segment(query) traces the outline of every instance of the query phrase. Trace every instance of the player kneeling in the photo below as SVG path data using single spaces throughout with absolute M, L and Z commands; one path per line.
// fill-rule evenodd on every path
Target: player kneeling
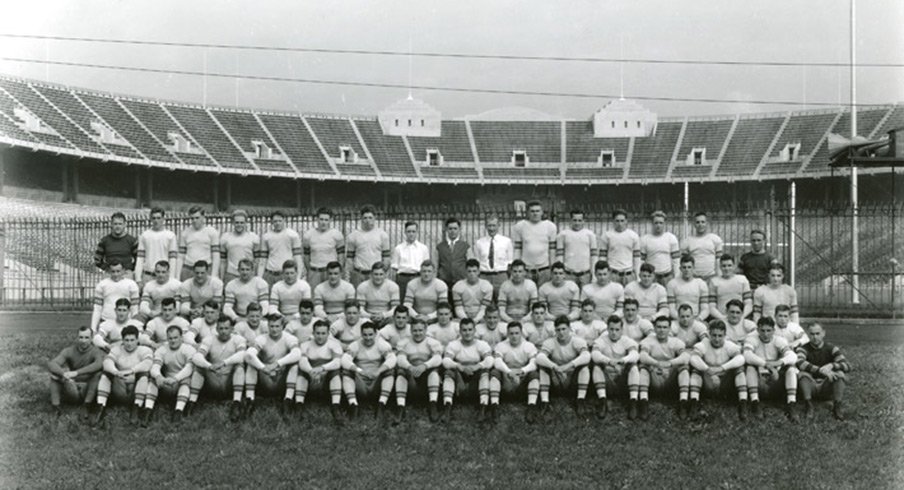
M 597 414 L 598 418 L 604 418 L 608 410 L 607 403 L 607 393 L 628 391 L 629 398 L 628 419 L 633 421 L 638 415 L 637 401 L 639 392 L 638 345 L 634 340 L 622 334 L 623 330 L 623 319 L 615 314 L 607 318 L 607 331 L 594 342 L 591 357 L 593 364 L 592 378 L 598 399 L 598 407 Z M 646 403 L 642 408 L 641 416 L 646 421 Z
M 415 393 L 422 397 L 426 393 L 429 404 L 430 421 L 437 422 L 439 413 L 438 402 L 441 379 L 438 369 L 442 363 L 443 346 L 438 340 L 426 336 L 427 326 L 423 318 L 415 317 L 410 324 L 410 336 L 399 341 L 397 348 L 397 365 L 395 383 L 395 389 L 398 411 L 394 424 L 399 424 L 404 420 L 406 413 L 406 403 L 409 393 Z
M 473 321 L 469 318 L 465 318 L 460 321 L 459 330 L 460 338 L 450 342 L 445 349 L 443 364 L 445 370 L 443 384 L 443 399 L 444 408 L 441 420 L 445 422 L 452 419 L 453 397 L 459 397 L 476 392 L 479 394 L 480 411 L 477 422 L 483 422 L 486 417 L 486 408 L 489 401 L 489 370 L 493 364 L 492 351 L 489 345 L 484 341 L 476 339 L 476 328 Z
M 294 395 L 300 357 L 297 338 L 290 334 L 284 332 L 284 318 L 269 323 L 267 334 L 259 335 L 247 350 L 245 358 L 245 402 L 243 417 L 250 417 L 254 413 L 257 387 L 259 383 L 263 394 L 277 394 L 284 391 L 285 395 L 280 409 L 283 419 L 287 418 L 290 411 L 294 409 Z
M 783 387 L 787 397 L 787 415 L 792 422 L 800 421 L 796 409 L 796 399 L 798 371 L 796 367 L 797 357 L 785 338 L 775 335 L 775 321 L 770 317 L 760 317 L 757 322 L 757 331 L 746 338 L 743 348 L 744 357 L 747 364 L 746 378 L 750 403 L 754 416 L 763 419 L 764 415 L 760 402 L 760 397 L 767 398 L 780 392 Z
M 145 409 L 141 419 L 141 425 L 146 428 L 150 422 L 158 395 L 171 396 L 175 394 L 176 400 L 175 408 L 171 415 L 171 421 L 178 422 L 184 417 L 184 408 L 187 403 L 190 391 L 190 381 L 193 370 L 192 359 L 196 352 L 194 348 L 182 341 L 184 333 L 180 327 L 174 325 L 167 328 L 166 333 L 166 344 L 159 347 L 155 352 L 145 399 Z
M 217 398 L 225 398 L 232 394 L 232 402 L 229 412 L 229 419 L 237 422 L 241 414 L 241 405 L 245 380 L 244 361 L 247 343 L 244 337 L 234 333 L 232 319 L 222 314 L 216 320 L 215 334 L 204 337 L 193 359 L 195 367 L 190 384 L 189 402 L 186 407 L 186 415 L 191 415 L 194 404 L 197 402 L 202 389 L 206 387 L 206 393 Z
M 330 336 L 330 324 L 324 320 L 316 320 L 313 325 L 312 338 L 302 343 L 299 348 L 301 356 L 298 366 L 298 375 L 295 390 L 295 401 L 298 408 L 299 419 L 303 419 L 305 398 L 308 393 L 329 390 L 330 398 L 330 411 L 334 422 L 341 425 L 341 417 L 339 413 L 342 391 L 342 378 L 340 374 L 341 360 L 343 353 L 342 344 L 336 339 Z
M 103 362 L 103 372 L 98 383 L 97 402 L 99 409 L 91 425 L 97 425 L 101 423 L 105 415 L 108 399 L 112 397 L 114 401 L 122 403 L 131 403 L 129 422 L 135 424 L 139 412 L 144 403 L 147 390 L 148 378 L 148 372 L 152 366 L 154 353 L 148 346 L 138 346 L 139 330 L 133 325 L 126 325 L 120 333 L 121 342 L 113 345 Z
M 814 415 L 812 401 L 812 397 L 823 398 L 831 397 L 833 403 L 833 414 L 836 419 L 842 422 L 845 418 L 842 409 L 842 398 L 847 379 L 846 374 L 852 368 L 839 348 L 825 342 L 825 330 L 819 323 L 813 323 L 808 328 L 809 341 L 798 347 L 796 351 L 798 358 L 797 365 L 800 370 L 799 378 L 801 393 L 805 403 L 805 415 L 808 419 L 812 419 Z
M 691 417 L 696 418 L 700 416 L 699 405 L 701 391 L 714 395 L 722 393 L 726 394 L 732 387 L 736 390 L 739 401 L 738 408 L 738 415 L 741 420 L 747 420 L 747 394 L 746 377 L 743 369 L 744 363 L 744 358 L 738 345 L 726 339 L 726 327 L 724 322 L 720 320 L 713 320 L 709 325 L 709 338 L 705 338 L 694 346 L 691 355 L 690 364 L 693 369 L 690 380 L 690 402 L 689 409 Z
M 648 410 L 647 406 L 650 392 L 659 393 L 674 393 L 677 388 L 678 396 L 678 413 L 679 419 L 683 420 L 687 418 L 690 375 L 688 368 L 689 355 L 685 343 L 676 337 L 670 336 L 671 322 L 667 316 L 660 316 L 655 321 L 653 335 L 649 335 L 640 342 L 640 394 L 640 415 L 642 420 L 646 420 Z
M 549 401 L 550 387 L 559 392 L 569 394 L 576 391 L 575 409 L 580 415 L 590 381 L 590 369 L 589 364 L 591 357 L 586 340 L 572 334 L 569 317 L 562 315 L 554 320 L 555 337 L 544 340 L 535 361 L 540 369 L 539 375 L 540 387 L 540 416 L 549 412 Z
M 538 352 L 537 347 L 524 339 L 522 333 L 522 325 L 518 322 L 509 322 L 506 331 L 506 340 L 497 344 L 494 349 L 495 364 L 492 372 L 489 386 L 490 392 L 490 414 L 493 422 L 498 420 L 498 408 L 501 392 L 512 395 L 523 393 L 526 389 L 528 409 L 526 413 L 526 419 L 528 423 L 535 423 L 535 410 L 539 393 L 540 384 L 535 358 Z
M 349 416 L 353 419 L 359 415 L 358 396 L 364 399 L 373 398 L 379 388 L 379 396 L 375 416 L 378 420 L 382 420 L 388 400 L 392 392 L 394 381 L 393 373 L 396 365 L 396 356 L 389 342 L 378 336 L 376 324 L 368 321 L 361 326 L 361 338 L 351 343 L 341 360 L 342 370 L 343 389 L 349 404 Z

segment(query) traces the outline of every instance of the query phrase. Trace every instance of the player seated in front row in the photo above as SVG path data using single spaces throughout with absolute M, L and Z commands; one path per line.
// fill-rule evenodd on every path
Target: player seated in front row
M 105 354 L 98 348 L 92 344 L 92 330 L 87 326 L 83 326 L 78 329 L 77 338 L 75 344 L 66 347 L 54 358 L 47 365 L 51 378 L 50 389 L 51 402 L 57 416 L 61 415 L 60 405 L 62 400 L 69 402 L 84 403 L 85 411 L 83 415 L 85 420 L 89 417 L 96 395 L 97 385 L 99 380 Z
M 638 343 L 623 334 L 623 319 L 613 314 L 607 320 L 607 331 L 593 342 L 591 357 L 593 363 L 592 378 L 598 400 L 597 414 L 598 418 L 604 418 L 608 412 L 607 395 L 614 393 L 621 393 L 627 391 L 629 399 L 628 420 L 634 420 L 638 414 L 637 400 L 639 392 Z M 646 420 L 646 404 L 641 409 L 641 416 Z
M 693 346 L 690 361 L 692 372 L 690 379 L 690 402 L 689 409 L 691 417 L 698 418 L 701 414 L 699 408 L 701 391 L 710 396 L 731 394 L 732 387 L 737 393 L 738 401 L 738 415 L 741 420 L 747 420 L 747 394 L 746 377 L 744 371 L 744 358 L 738 345 L 726 339 L 726 330 L 725 323 L 720 320 L 714 320 L 709 324 L 708 336 Z
M 184 408 L 188 401 L 190 390 L 190 381 L 193 370 L 192 358 L 196 352 L 194 348 L 183 342 L 183 331 L 179 326 L 171 325 L 166 329 L 166 343 L 156 349 L 145 399 L 145 410 L 141 417 L 141 426 L 147 427 L 153 416 L 155 405 L 159 394 L 170 397 L 175 395 L 176 401 L 175 408 L 171 415 L 171 421 L 178 422 L 184 417 Z
M 787 398 L 787 413 L 790 420 L 794 422 L 800 420 L 796 410 L 796 399 L 798 370 L 795 366 L 797 360 L 797 356 L 783 337 L 775 335 L 775 323 L 771 317 L 759 317 L 756 333 L 750 334 L 743 344 L 743 351 L 746 364 L 746 378 L 750 403 L 753 415 L 761 419 L 765 417 L 760 402 L 760 397 L 780 396 L 783 387 Z
M 137 420 L 139 411 L 144 405 L 148 382 L 148 375 L 153 363 L 154 351 L 149 347 L 138 344 L 139 330 L 135 325 L 126 325 L 121 332 L 121 341 L 113 345 L 103 362 L 103 372 L 98 382 L 97 401 L 99 409 L 91 425 L 98 425 L 104 418 L 108 399 L 112 398 L 114 401 L 131 404 L 129 421 L 134 424 Z
M 229 416 L 232 421 L 237 421 L 240 415 L 245 382 L 244 358 L 246 354 L 247 340 L 242 336 L 235 333 L 232 321 L 229 317 L 221 314 L 216 321 L 215 333 L 207 336 L 203 339 L 193 359 L 195 367 L 190 384 L 189 402 L 186 408 L 186 415 L 191 415 L 192 408 L 197 401 L 202 389 L 206 387 L 206 394 L 219 399 L 232 395 Z
M 287 417 L 294 408 L 294 393 L 300 357 L 297 338 L 284 332 L 284 317 L 269 323 L 267 333 L 257 336 L 247 349 L 245 360 L 245 403 L 243 415 L 246 419 L 254 414 L 256 391 L 259 383 L 262 392 L 271 396 L 285 392 L 281 409 L 283 418 Z
M 396 424 L 400 423 L 405 419 L 407 398 L 410 393 L 422 397 L 426 394 L 429 405 L 429 414 L 431 422 L 437 422 L 439 413 L 438 407 L 441 379 L 438 368 L 442 365 L 443 345 L 437 340 L 426 336 L 427 326 L 423 318 L 415 317 L 410 324 L 410 337 L 406 337 L 400 340 L 397 346 L 397 365 L 395 383 L 396 400 L 398 409 Z
M 576 392 L 575 408 L 578 413 L 582 412 L 582 406 L 585 400 L 590 380 L 590 372 L 589 363 L 591 359 L 587 343 L 583 338 L 573 335 L 568 316 L 558 316 L 554 322 L 555 336 L 544 340 L 535 361 L 540 369 L 539 375 L 540 383 L 540 414 L 543 415 L 549 412 L 549 403 L 550 387 L 557 391 L 571 395 Z
M 349 403 L 349 416 L 353 419 L 359 416 L 359 404 L 358 397 L 365 398 L 375 398 L 379 389 L 378 400 L 375 415 L 377 419 L 382 420 L 386 405 L 393 389 L 394 379 L 393 375 L 396 364 L 396 356 L 390 344 L 378 335 L 376 325 L 371 322 L 366 322 L 360 327 L 361 338 L 351 343 L 347 349 L 341 360 L 342 368 L 343 390 Z
M 312 338 L 302 343 L 299 348 L 301 356 L 298 366 L 298 375 L 295 390 L 295 400 L 300 420 L 305 416 L 303 408 L 308 393 L 317 392 L 328 390 L 330 397 L 330 412 L 335 423 L 342 423 L 339 411 L 342 392 L 341 361 L 343 353 L 343 346 L 338 340 L 330 335 L 330 326 L 326 320 L 316 320 L 313 325 Z
M 686 419 L 688 414 L 688 400 L 690 385 L 690 376 L 688 365 L 690 355 L 684 342 L 670 334 L 671 330 L 671 320 L 665 316 L 660 316 L 655 321 L 653 334 L 643 339 L 640 343 L 640 370 L 639 374 L 641 419 L 646 421 L 647 413 L 647 406 L 650 392 L 664 394 L 678 392 L 678 415 L 681 420 Z
M 489 402 L 489 370 L 493 364 L 492 351 L 489 345 L 484 341 L 476 339 L 476 330 L 473 320 L 464 317 L 459 324 L 459 330 L 460 338 L 452 341 L 447 345 L 444 353 L 443 366 L 445 370 L 443 384 L 443 402 L 444 408 L 441 421 L 446 422 L 451 420 L 454 398 L 469 395 L 473 396 L 475 392 L 479 394 L 480 411 L 478 421 L 483 422 L 486 417 L 486 408 Z
M 501 393 L 522 396 L 525 391 L 528 407 L 526 418 L 528 423 L 535 423 L 536 409 L 540 385 L 536 363 L 537 347 L 525 339 L 522 330 L 522 325 L 518 322 L 510 322 L 506 328 L 507 333 L 506 340 L 496 345 L 494 351 L 495 362 L 490 381 L 490 412 L 493 422 L 498 419 L 497 411 Z
M 820 399 L 829 398 L 833 401 L 833 416 L 840 421 L 846 419 L 842 410 L 842 403 L 844 388 L 847 383 L 847 374 L 852 368 L 838 347 L 825 342 L 825 329 L 818 323 L 812 323 L 808 328 L 809 342 L 797 347 L 796 352 L 798 357 L 797 366 L 800 370 L 799 377 L 799 386 L 805 409 L 805 417 L 811 420 L 814 416 L 812 398 Z

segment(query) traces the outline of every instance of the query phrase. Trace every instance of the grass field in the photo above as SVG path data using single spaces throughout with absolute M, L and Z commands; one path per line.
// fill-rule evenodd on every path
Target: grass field
M 708 403 L 709 416 L 701 422 L 679 422 L 671 405 L 653 403 L 649 423 L 628 422 L 620 405 L 605 421 L 578 420 L 563 400 L 556 400 L 553 419 L 542 425 L 524 426 L 521 406 L 504 405 L 501 422 L 494 427 L 477 427 L 474 410 L 460 407 L 451 423 L 441 426 L 430 424 L 423 409 L 416 408 L 402 427 L 381 427 L 369 416 L 335 429 L 323 403 L 314 403 L 305 422 L 282 423 L 273 405 L 263 405 L 250 423 L 230 424 L 224 405 L 200 405 L 192 418 L 175 427 L 162 416 L 148 429 L 134 429 L 127 424 L 124 409 L 115 410 L 107 417 L 106 428 L 93 430 L 79 422 L 76 409 L 68 410 L 60 420 L 51 417 L 43 363 L 71 340 L 72 326 L 87 322 L 86 315 L 0 314 L 0 487 L 86 488 L 105 487 L 145 487 L 208 488 L 247 487 L 375 488 L 437 486 L 463 488 L 485 487 L 756 488 L 902 488 L 904 477 L 904 328 L 885 325 L 829 326 L 829 340 L 842 346 L 855 369 L 846 407 L 849 421 L 836 423 L 825 406 L 820 406 L 814 422 L 791 425 L 776 404 L 767 410 L 767 421 L 739 423 L 732 405 Z

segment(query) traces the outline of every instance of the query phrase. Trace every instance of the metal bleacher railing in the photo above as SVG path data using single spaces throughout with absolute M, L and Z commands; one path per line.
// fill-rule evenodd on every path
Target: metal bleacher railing
M 794 281 L 803 314 L 810 316 L 874 316 L 889 317 L 904 311 L 899 295 L 904 289 L 904 276 L 892 259 L 904 256 L 904 240 L 894 240 L 892 234 L 891 207 L 860 207 L 860 236 L 859 305 L 852 302 L 854 284 L 851 263 L 851 212 L 850 208 L 830 209 L 823 206 L 803 206 L 796 209 L 793 230 L 790 209 L 773 207 L 763 204 L 747 210 L 712 210 L 709 214 L 710 230 L 723 238 L 726 252 L 738 257 L 748 249 L 749 232 L 756 227 L 766 232 L 769 251 L 788 267 L 791 260 L 790 242 L 795 239 L 796 250 Z M 110 231 L 107 216 L 68 216 L 57 211 L 44 216 L 10 217 L 0 220 L 0 253 L 4 266 L 0 275 L 0 309 L 62 310 L 90 308 L 95 284 L 104 276 L 93 264 L 93 254 L 98 240 Z M 390 209 L 378 216 L 378 225 L 386 230 L 394 246 L 403 238 L 403 222 L 410 220 L 420 223 L 420 240 L 432 247 L 442 238 L 443 220 L 453 215 L 461 220 L 464 240 L 471 242 L 483 234 L 483 219 L 489 209 L 437 207 L 428 209 Z M 599 234 L 610 227 L 609 214 L 614 206 L 584 207 L 586 226 Z M 669 217 L 668 228 L 680 239 L 692 231 L 688 215 L 679 207 L 665 210 Z M 357 227 L 358 215 L 353 209 L 334 211 L 334 225 L 346 235 Z M 641 235 L 649 231 L 649 222 L 645 217 L 654 209 L 626 206 L 631 216 L 630 226 Z M 500 217 L 501 233 L 510 236 L 511 228 L 522 216 L 509 208 L 493 210 Z M 313 212 L 288 216 L 288 226 L 304 233 L 313 226 Z M 148 225 L 147 214 L 129 216 L 128 232 L 136 236 Z M 186 215 L 167 216 L 167 227 L 179 232 L 189 224 Z M 261 234 L 268 225 L 267 215 L 253 215 L 250 220 L 251 230 Z M 210 215 L 207 221 L 222 232 L 229 228 L 229 215 Z M 550 217 L 561 229 L 568 226 L 568 210 L 552 212 Z M 895 209 L 896 229 L 902 230 L 904 211 Z

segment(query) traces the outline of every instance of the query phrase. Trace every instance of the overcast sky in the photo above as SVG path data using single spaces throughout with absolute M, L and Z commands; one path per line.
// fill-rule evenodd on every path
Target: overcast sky
M 0 33 L 311 48 L 409 51 L 428 52 L 580 57 L 805 62 L 849 62 L 849 0 L 798 0 L 526 1 L 457 0 L 453 1 L 306 1 L 256 2 L 226 1 L 31 0 L 5 3 L 0 21 Z M 408 85 L 410 61 L 413 85 L 618 95 L 620 88 L 619 64 L 607 63 L 460 59 L 139 46 L 0 38 L 0 56 L 152 68 L 204 71 L 205 59 L 208 72 Z M 0 73 L 138 96 L 276 110 L 371 115 L 408 93 L 404 88 L 371 88 L 299 83 L 208 78 L 194 76 L 144 73 L 0 61 Z M 848 68 L 624 64 L 625 97 L 640 96 L 848 103 Z M 413 93 L 452 118 L 508 106 L 524 106 L 564 117 L 586 119 L 608 99 L 464 93 L 418 90 Z M 860 0 L 857 5 L 858 63 L 904 63 L 904 0 Z M 862 68 L 858 70 L 858 102 L 883 103 L 904 101 L 904 68 Z M 700 115 L 801 109 L 805 107 L 727 103 L 641 101 L 660 116 Z

